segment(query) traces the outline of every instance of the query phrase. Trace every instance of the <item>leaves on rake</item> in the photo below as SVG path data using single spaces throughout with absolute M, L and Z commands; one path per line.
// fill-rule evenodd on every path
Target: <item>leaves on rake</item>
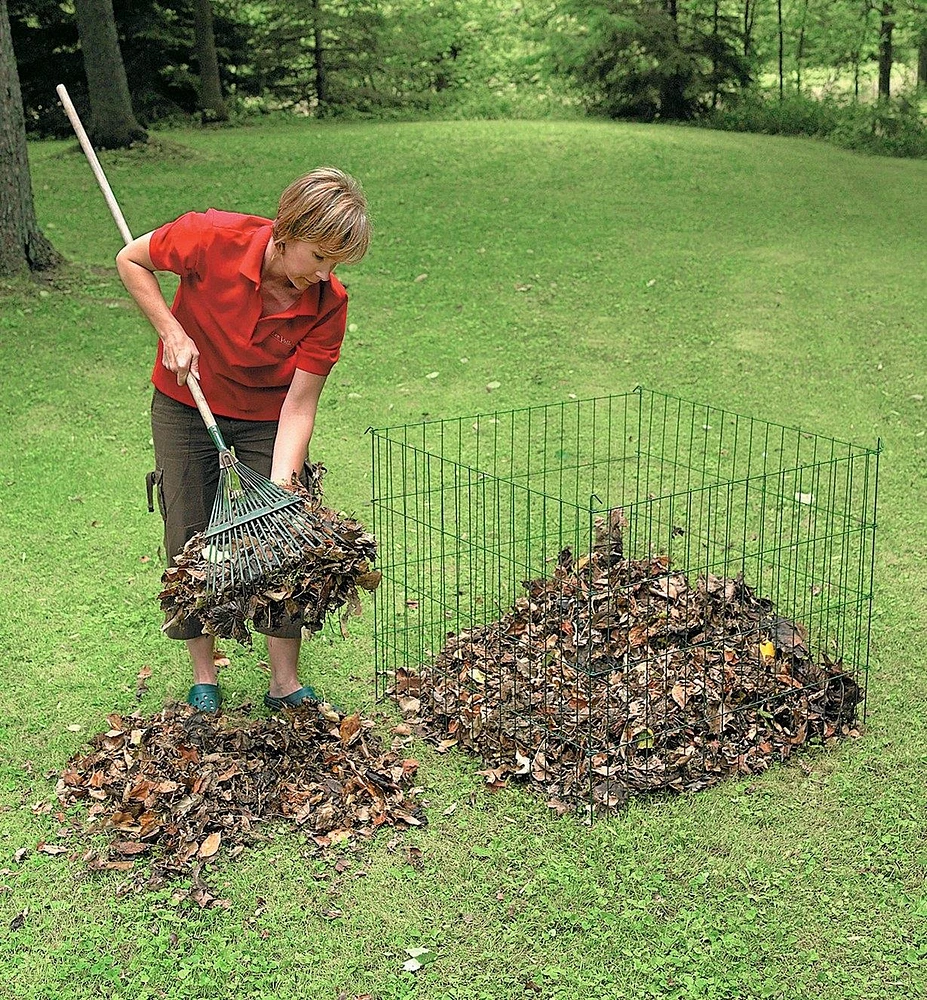
M 109 715 L 110 729 L 91 738 L 89 751 L 75 754 L 58 777 L 56 792 L 65 808 L 79 802 L 88 806 L 86 832 L 111 834 L 110 846 L 101 855 L 91 852 L 83 859 L 94 869 L 132 870 L 138 855 L 153 854 L 147 883 L 154 886 L 175 875 L 193 876 L 198 905 L 220 905 L 202 883 L 202 867 L 225 853 L 235 857 L 244 846 L 273 838 L 261 828 L 270 819 L 304 829 L 318 846 L 371 835 L 381 825 L 405 827 L 424 823 L 424 816 L 415 798 L 414 779 L 417 763 L 380 748 L 370 731 L 374 723 L 355 714 L 332 720 L 313 706 L 250 722 L 195 713 L 189 706 L 176 704 L 151 717 Z
M 369 566 L 376 556 L 376 541 L 357 520 L 339 514 L 321 504 L 321 480 L 325 470 L 319 463 L 312 466 L 312 490 L 308 490 L 294 477 L 288 489 L 301 499 L 300 503 L 228 530 L 218 539 L 202 533 L 193 536 L 162 577 L 162 589 L 159 598 L 168 625 L 196 613 L 202 618 L 206 631 L 251 647 L 251 627 L 277 628 L 299 621 L 311 631 L 320 631 L 327 616 L 343 608 L 342 631 L 348 617 L 362 613 L 358 588 L 371 591 L 379 585 L 381 574 Z M 222 585 L 213 586 L 217 562 L 223 564 Z
M 852 734 L 862 693 L 854 679 L 823 653 L 813 657 L 805 628 L 775 613 L 772 602 L 757 595 L 742 579 L 703 575 L 694 581 L 671 567 L 667 557 L 624 558 L 622 541 L 623 513 L 617 509 L 598 525 L 592 554 L 577 560 L 567 549 L 560 553 L 551 578 L 526 581 L 527 594 L 496 622 L 450 634 L 440 654 L 417 674 L 398 669 L 394 694 L 406 716 L 421 717 L 436 739 L 447 736 L 484 757 L 486 786 L 495 791 L 514 778 L 532 782 L 560 813 L 566 804 L 606 811 L 620 807 L 631 794 L 661 790 L 685 791 L 705 788 L 730 775 L 760 773 L 807 741 Z

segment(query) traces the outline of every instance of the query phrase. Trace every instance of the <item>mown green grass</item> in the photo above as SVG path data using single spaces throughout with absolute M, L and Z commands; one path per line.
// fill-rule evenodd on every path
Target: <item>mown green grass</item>
M 33 853 L 16 865 L 13 852 L 56 836 L 57 822 L 31 807 L 54 798 L 45 772 L 57 771 L 110 711 L 134 707 L 137 672 L 152 667 L 145 712 L 185 693 L 189 681 L 183 651 L 158 635 L 159 522 L 145 510 L 143 476 L 152 463 L 147 417 L 153 336 L 126 299 L 111 267 L 118 239 L 88 170 L 72 143 L 47 143 L 30 149 L 38 214 L 70 266 L 51 282 L 9 282 L 0 289 L 0 641 L 4 682 L 0 695 L 0 976 L 9 997 L 237 997 L 516 998 L 875 998 L 927 996 L 925 631 L 927 626 L 926 394 L 927 164 L 866 158 L 802 140 L 615 124 L 494 122 L 324 126 L 305 124 L 165 134 L 157 153 L 106 154 L 103 163 L 135 233 L 192 208 L 220 207 L 273 214 L 275 195 L 293 176 L 318 163 L 337 163 L 362 178 L 373 208 L 377 236 L 368 259 L 345 273 L 355 327 L 325 391 L 314 448 L 327 467 L 330 502 L 369 517 L 369 427 L 630 390 L 636 383 L 863 444 L 883 441 L 874 644 L 866 735 L 749 781 L 731 782 L 697 795 L 633 803 L 622 816 L 591 828 L 549 815 L 542 801 L 519 789 L 489 796 L 469 759 L 416 746 L 432 824 L 395 840 L 388 830 L 364 845 L 316 857 L 299 835 L 282 832 L 268 845 L 215 865 L 211 881 L 230 909 L 199 911 L 171 903 L 170 892 L 135 892 L 120 873 L 90 875 L 63 859 Z M 336 629 L 306 644 L 306 675 L 340 703 L 375 713 L 370 608 L 343 642 Z M 254 655 L 232 648 L 222 682 L 229 699 L 259 697 L 267 678 Z M 437 960 L 415 975 L 401 972 L 406 947 L 432 948 Z

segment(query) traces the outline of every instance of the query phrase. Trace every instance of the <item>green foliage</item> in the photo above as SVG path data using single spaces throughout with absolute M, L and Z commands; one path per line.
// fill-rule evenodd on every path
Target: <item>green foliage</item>
M 880 155 L 907 157 L 927 157 L 927 119 L 916 101 L 905 98 L 866 104 L 826 96 L 816 99 L 792 92 L 780 101 L 776 96 L 751 93 L 736 101 L 730 102 L 704 119 L 703 124 L 717 129 L 775 134 L 804 136 L 826 140 L 844 148 Z
M 485 0 L 477 5 L 458 0 L 409 0 L 400 4 L 373 0 L 327 0 L 295 10 L 289 2 L 270 0 L 250 6 L 261 9 L 251 24 L 249 63 L 236 71 L 236 90 L 264 100 L 266 106 L 277 106 L 315 115 L 342 118 L 407 116 L 435 112 L 461 117 L 463 108 L 472 108 L 477 116 L 498 116 L 554 98 L 549 89 L 540 85 L 538 46 L 532 39 L 532 8 L 542 8 L 539 0 L 517 7 L 503 0 Z M 320 46 L 324 81 L 319 80 L 316 45 Z M 531 100 L 521 100 L 521 91 L 531 91 Z
M 565 87 L 547 79 L 543 72 L 538 24 L 547 8 L 546 0 L 528 0 L 518 6 L 506 0 L 481 0 L 477 5 L 459 0 L 319 0 L 297 5 L 285 0 L 214 0 L 215 32 L 223 87 L 233 118 L 282 110 L 317 117 L 406 117 L 429 114 L 464 117 L 536 116 L 566 107 Z M 171 0 L 167 2 L 114 0 L 114 9 L 135 112 L 142 123 L 176 124 L 199 117 L 191 0 Z M 73 12 L 53 0 L 11 0 L 10 10 L 29 129 L 33 134 L 67 136 L 71 131 L 54 95 L 54 83 L 64 82 L 81 109 L 86 87 Z
M 569 0 L 558 6 L 550 52 L 553 65 L 575 81 L 587 109 L 613 117 L 683 120 L 693 118 L 723 95 L 749 83 L 749 67 L 739 50 L 738 26 L 734 18 L 710 5 L 640 0 Z
M 654 120 L 691 120 L 730 104 L 755 81 L 777 85 L 782 40 L 782 90 L 837 98 L 851 93 L 865 101 L 873 97 L 881 18 L 870 0 L 784 0 L 781 38 L 776 4 L 753 0 L 406 0 L 212 0 L 222 84 L 233 122 L 277 112 L 344 119 L 476 118 L 570 116 L 580 110 L 598 115 Z M 198 107 L 192 0 L 113 0 L 136 115 L 144 125 L 205 121 Z M 29 131 L 35 135 L 69 136 L 71 131 L 54 95 L 54 83 L 65 82 L 80 109 L 85 107 L 83 66 L 71 7 L 56 0 L 10 0 L 9 7 Z M 927 0 L 904 0 L 896 5 L 894 36 L 895 90 L 908 86 L 927 32 Z M 854 148 L 869 148 L 863 137 L 867 127 L 878 140 L 873 148 L 917 149 L 909 118 L 895 111 L 842 119 Z M 742 110 L 733 114 L 741 122 L 768 116 Z M 819 114 L 792 110 L 787 117 Z
M 170 4 L 152 0 L 113 0 L 113 7 L 134 110 L 142 125 L 187 120 L 198 113 L 197 71 L 193 49 L 193 0 L 171 0 Z M 85 110 L 87 88 L 72 5 L 51 0 L 11 0 L 9 7 L 12 33 L 25 109 L 27 128 L 32 135 L 66 137 L 73 133 L 55 93 L 55 84 L 64 83 L 80 112 Z M 230 17 L 238 5 L 221 0 L 215 3 L 215 32 L 221 72 L 226 88 L 233 83 L 229 67 L 247 58 L 248 40 L 240 24 Z

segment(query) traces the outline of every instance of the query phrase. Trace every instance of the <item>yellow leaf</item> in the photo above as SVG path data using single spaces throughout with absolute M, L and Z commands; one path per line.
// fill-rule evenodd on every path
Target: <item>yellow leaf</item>
M 775 647 L 774 643 L 766 639 L 765 641 L 761 642 L 759 647 L 761 655 L 765 658 L 773 658 L 775 655 Z
M 652 749 L 655 744 L 653 731 L 648 728 L 645 728 L 638 731 L 635 738 L 635 741 L 638 747 L 642 749 Z

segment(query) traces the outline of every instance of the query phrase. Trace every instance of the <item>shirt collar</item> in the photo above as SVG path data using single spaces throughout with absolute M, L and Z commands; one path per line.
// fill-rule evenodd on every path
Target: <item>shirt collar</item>
M 264 256 L 272 234 L 272 223 L 256 228 L 243 255 L 240 267 L 240 273 L 254 283 L 256 287 L 260 287 L 261 270 Z
M 263 260 L 274 228 L 271 223 L 256 229 L 250 240 L 242 258 L 240 273 L 255 284 L 256 289 L 260 288 Z M 323 288 L 321 282 L 306 289 L 297 301 L 280 315 L 285 316 L 316 316 L 319 312 Z

